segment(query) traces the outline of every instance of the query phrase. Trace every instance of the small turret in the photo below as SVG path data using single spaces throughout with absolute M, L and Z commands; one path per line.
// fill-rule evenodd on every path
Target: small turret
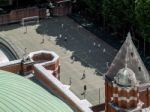
M 135 78 L 135 73 L 129 68 L 122 68 L 124 69 L 120 69 L 116 76 L 114 77 L 114 81 L 119 85 L 124 87 L 128 87 L 135 86 L 137 83 L 136 76 Z
M 150 105 L 150 82 L 150 76 L 139 55 L 132 41 L 130 33 L 128 33 L 126 40 L 123 44 L 121 48 L 114 59 L 110 67 L 105 75 L 105 94 L 106 98 L 105 99 L 106 107 L 105 112 L 129 112 L 127 111 L 133 112 L 131 111 L 137 112 L 137 110 L 139 111 L 144 107 L 148 107 L 146 106 Z

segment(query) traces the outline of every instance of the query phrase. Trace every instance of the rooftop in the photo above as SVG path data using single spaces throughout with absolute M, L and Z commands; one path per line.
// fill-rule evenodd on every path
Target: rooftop
M 111 62 L 116 53 L 116 49 L 113 48 L 102 40 L 98 38 L 94 35 L 75 22 L 71 19 L 67 17 L 61 17 L 59 18 L 52 18 L 44 20 L 41 20 L 39 25 L 31 25 L 27 26 L 27 33 L 23 33 L 25 32 L 25 28 L 18 24 L 15 24 L 7 26 L 0 27 L 0 38 L 3 38 L 9 42 L 19 55 L 19 58 L 22 58 L 24 55 L 34 51 L 43 50 L 55 51 L 59 56 L 60 58 L 61 70 L 60 75 L 60 79 L 62 83 L 67 85 L 71 83 L 72 81 L 70 89 L 74 92 L 81 100 L 84 99 L 84 95 L 81 94 L 84 92 L 84 85 L 86 85 L 87 89 L 85 97 L 92 105 L 98 105 L 101 101 L 101 103 L 104 102 L 105 98 L 104 87 L 104 81 L 102 76 L 101 75 L 107 70 L 107 66 L 106 62 Z M 81 79 L 84 71 L 85 71 L 86 77 L 85 79 Z M 67 44 L 64 40 L 65 37 L 67 37 Z M 44 43 L 41 42 L 44 37 Z M 100 90 L 100 96 L 99 93 L 99 88 Z M 74 63 L 73 60 L 73 56 L 74 58 Z M 27 48 L 26 50 L 25 52 L 25 48 Z
M 73 112 L 73 110 L 66 104 L 61 100 L 55 96 L 51 94 L 41 87 L 31 81 L 20 76 L 15 74 L 3 71 L 0 71 L 0 86 L 1 84 L 0 91 L 0 100 L 1 98 L 0 105 L 0 111 L 5 111 L 10 112 L 14 111 L 15 112 L 38 112 L 36 111 L 43 112 Z
M 106 77 L 111 80 L 113 80 L 113 79 L 117 74 L 120 69 L 126 68 L 130 68 L 135 74 L 136 80 L 140 82 L 138 83 L 145 83 L 149 81 L 150 79 L 149 73 L 148 72 L 143 62 L 132 41 L 130 33 L 128 33 L 126 40 L 122 46 L 118 53 L 114 59 L 109 69 L 106 74 Z

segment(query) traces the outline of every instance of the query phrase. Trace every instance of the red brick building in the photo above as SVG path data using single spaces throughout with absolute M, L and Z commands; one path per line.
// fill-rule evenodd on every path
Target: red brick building
M 140 57 L 131 39 L 131 35 L 129 33 L 128 36 L 126 40 L 116 56 L 110 67 L 108 71 L 105 75 L 105 97 L 106 95 L 105 104 L 105 112 L 144 112 L 147 110 L 149 110 L 150 111 L 148 107 L 150 107 L 150 78 L 149 74 Z
M 24 1 L 16 0 L 7 0 L 5 1 L 9 2 L 4 5 L 9 5 L 5 7 L 7 8 L 7 10 L 0 7 L 0 25 L 3 25 L 16 22 L 21 22 L 21 19 L 24 18 L 28 17 L 37 16 L 40 18 L 44 18 L 48 16 L 63 16 L 68 15 L 72 13 L 72 1 L 70 0 L 58 0 L 48 1 L 44 3 L 39 4 L 39 6 L 36 4 L 31 3 L 32 4 L 30 7 L 30 4 L 26 3 L 26 7 L 21 5 L 25 5 L 25 4 L 21 3 L 19 5 L 19 2 L 23 2 Z M 10 8 L 12 7 L 16 7 L 16 8 L 10 9 L 8 12 L 8 7 Z M 20 1 L 18 2 L 16 4 L 16 1 Z M 17 8 L 18 6 L 20 8 Z M 2 14 L 1 12 L 2 9 Z M 27 1 L 25 2 L 29 2 Z
M 53 9 L 52 8 L 53 15 L 57 16 L 61 16 L 71 14 L 72 12 L 72 1 L 70 0 L 54 0 L 54 5 L 55 5 Z

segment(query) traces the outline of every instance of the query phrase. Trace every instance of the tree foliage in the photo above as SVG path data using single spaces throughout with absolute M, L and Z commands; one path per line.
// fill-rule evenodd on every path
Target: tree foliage
M 127 31 L 131 31 L 138 35 L 142 35 L 145 39 L 146 40 L 150 42 L 150 0 L 78 0 L 80 5 L 82 4 L 86 10 L 86 11 L 90 12 L 88 13 L 93 15 L 91 16 L 95 19 L 101 15 L 101 16 L 103 19 L 103 23 L 105 23 L 105 27 L 106 27 L 112 31 L 110 32 L 114 32 L 116 33 L 121 35 L 119 36 L 126 35 Z
M 145 40 L 150 42 L 150 0 L 136 0 L 135 3 L 136 8 L 135 6 L 135 8 L 136 18 L 138 22 L 139 28 L 143 37 L 145 38 Z
M 9 1 L 7 0 L 0 0 L 0 6 L 7 5 L 9 4 Z
M 91 13 L 97 14 L 101 13 L 101 10 L 102 0 L 83 0 L 83 3 L 84 1 L 87 7 L 88 7 L 87 10 Z
M 127 33 L 130 29 L 130 28 L 134 26 L 135 21 L 134 16 L 135 16 L 134 9 L 134 0 L 104 0 L 103 3 L 102 9 L 103 8 L 102 12 L 105 22 L 108 26 L 109 27 L 115 32 L 116 32 L 123 33 L 121 32 Z

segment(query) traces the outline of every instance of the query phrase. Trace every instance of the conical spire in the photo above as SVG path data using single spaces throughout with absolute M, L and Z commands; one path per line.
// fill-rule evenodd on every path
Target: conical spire
M 135 47 L 132 41 L 130 31 L 127 36 L 126 40 L 123 44 L 121 48 L 114 59 L 109 69 L 106 74 L 106 77 L 110 79 L 111 80 L 113 80 L 116 75 L 120 69 L 125 68 L 130 68 L 135 74 L 137 80 L 142 83 L 148 82 L 150 79 L 148 71 L 146 69 L 145 65 L 144 65 L 142 60 L 141 60 L 140 56 Z

